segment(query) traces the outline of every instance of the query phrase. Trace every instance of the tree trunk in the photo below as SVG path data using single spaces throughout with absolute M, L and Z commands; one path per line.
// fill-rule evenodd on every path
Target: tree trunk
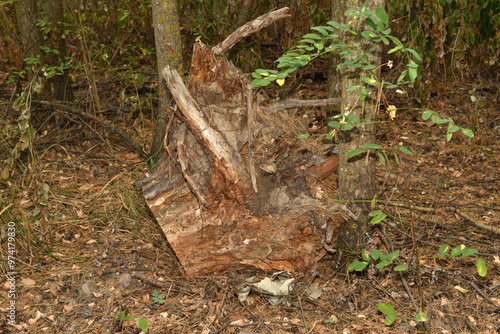
M 177 71 L 168 66 L 162 71 L 178 108 L 173 119 L 169 121 L 170 132 L 165 147 L 167 154 L 144 178 L 136 182 L 177 256 L 188 274 L 208 274 L 242 269 L 285 270 L 294 271 L 315 270 L 317 260 L 326 253 L 326 244 L 332 241 L 332 220 L 311 195 L 307 182 L 309 176 L 322 177 L 336 168 L 336 159 L 329 159 L 317 167 L 312 153 L 293 147 L 297 140 L 281 142 L 274 128 L 267 125 L 259 115 L 259 109 L 254 101 L 258 100 L 245 77 L 223 54 L 240 39 L 280 18 L 288 16 L 289 9 L 285 8 L 262 16 L 240 28 L 213 49 L 198 41 L 194 46 L 191 75 L 186 89 Z M 257 152 L 253 141 L 257 133 L 280 145 L 270 150 Z M 280 118 L 279 112 L 274 112 L 276 119 Z M 274 116 L 265 114 L 267 120 Z
M 20 0 L 15 3 L 16 15 L 22 44 L 23 52 L 23 58 L 34 58 L 41 53 L 41 47 L 43 44 L 43 37 L 41 32 L 36 25 L 38 18 L 38 0 Z M 38 82 L 41 85 L 38 87 L 43 87 L 45 83 L 44 76 L 39 75 L 39 71 L 44 63 L 39 63 L 28 68 L 28 79 L 31 83 L 33 79 L 37 78 Z
M 155 156 L 159 158 L 166 133 L 166 126 L 171 114 L 169 109 L 173 104 L 172 97 L 166 86 L 162 72 L 165 67 L 169 66 L 182 74 L 182 49 L 178 11 L 176 0 L 156 0 L 152 1 L 153 23 L 155 35 L 155 39 L 159 80 L 160 97 L 157 117 L 155 123 L 155 130 L 150 155 Z
M 330 62 L 328 70 L 327 98 L 331 98 L 338 97 L 342 96 L 343 90 L 342 77 L 341 72 L 337 70 L 337 66 L 343 61 L 339 54 L 335 53 L 331 53 L 330 58 Z M 345 22 L 345 15 L 346 5 L 345 1 L 331 0 L 331 19 L 342 24 L 346 23 Z M 331 105 L 326 107 L 326 115 L 329 121 L 331 116 L 332 117 L 340 113 L 340 106 L 336 105 Z
M 350 131 L 339 131 L 338 135 L 339 147 L 339 178 L 338 199 L 348 204 L 347 206 L 357 218 L 349 217 L 340 227 L 338 241 L 338 249 L 343 252 L 359 254 L 360 250 L 366 245 L 366 234 L 370 228 L 368 212 L 371 211 L 370 204 L 376 192 L 376 183 L 375 158 L 371 155 L 358 155 L 352 158 L 347 159 L 347 153 L 365 143 L 374 143 L 376 131 L 374 123 L 356 127 Z M 365 123 L 370 123 L 376 120 L 376 109 L 377 98 L 375 89 L 370 89 L 364 102 L 360 100 L 358 90 L 349 93 L 348 89 L 353 86 L 359 84 L 359 73 L 345 69 L 342 72 L 342 94 L 343 98 L 342 113 L 351 113 L 356 115 Z M 383 7 L 385 3 L 381 0 L 367 2 L 368 7 L 373 13 L 376 7 Z M 360 8 L 365 1 L 357 0 L 347 2 L 348 8 Z M 380 49 L 371 55 L 371 64 L 380 64 Z M 350 38 L 345 42 L 354 45 L 361 43 L 359 39 L 347 35 L 343 38 Z M 359 36 L 363 29 L 364 23 L 358 22 L 357 30 Z
M 62 63 L 67 62 L 66 40 L 63 38 L 64 32 L 64 8 L 62 0 L 46 0 L 44 8 L 50 30 L 47 34 L 47 45 L 50 50 L 56 50 L 59 52 L 50 52 L 46 54 L 45 59 L 46 63 L 50 66 L 57 67 Z M 52 99 L 63 101 L 74 101 L 74 96 L 69 75 L 69 69 L 64 69 L 62 72 L 48 79 L 46 90 L 49 94 L 51 100 Z

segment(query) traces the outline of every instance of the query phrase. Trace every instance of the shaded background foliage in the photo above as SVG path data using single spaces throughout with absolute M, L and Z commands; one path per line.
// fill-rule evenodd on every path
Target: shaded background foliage
M 484 66 L 495 66 L 498 60 L 500 34 L 498 30 L 500 23 L 499 3 L 492 0 L 442 0 L 438 1 L 420 0 L 399 0 L 388 3 L 389 16 L 394 18 L 392 26 L 397 35 L 409 45 L 423 54 L 425 62 L 449 73 L 464 76 L 478 75 Z M 272 9 L 287 6 L 291 8 L 292 17 L 266 29 L 238 44 L 229 57 L 246 72 L 262 67 L 266 53 L 270 51 L 279 55 L 289 47 L 313 25 L 321 25 L 330 19 L 330 1 L 265 0 L 261 1 L 213 0 L 183 0 L 178 2 L 183 40 L 185 65 L 189 64 L 192 45 L 196 37 L 201 36 L 203 41 L 212 45 L 219 43 L 239 25 Z M 126 70 L 141 68 L 151 74 L 155 73 L 154 35 L 152 31 L 151 1 L 130 0 L 114 1 L 109 0 L 65 1 L 66 41 L 70 53 L 75 51 L 72 73 L 77 75 L 82 53 L 78 40 L 84 33 L 90 44 L 89 53 L 97 71 L 126 72 L 123 79 L 129 79 L 134 76 Z M 3 59 L 0 65 L 2 70 L 14 72 L 20 70 L 20 53 L 13 2 L 4 0 L 1 5 L 2 17 L 0 31 L 3 43 L 0 48 L 0 54 Z M 41 12 L 39 22 L 43 22 L 45 14 Z M 68 9 L 73 9 L 79 16 L 72 15 Z

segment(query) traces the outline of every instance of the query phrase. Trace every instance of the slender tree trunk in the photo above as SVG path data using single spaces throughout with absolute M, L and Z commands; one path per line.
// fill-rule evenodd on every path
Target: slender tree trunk
M 43 41 L 43 37 L 41 32 L 36 25 L 38 17 L 38 0 L 20 0 L 15 3 L 16 15 L 22 44 L 23 52 L 23 58 L 34 58 L 40 54 Z M 28 67 L 28 79 L 30 82 L 37 76 L 38 80 L 44 78 L 43 76 L 38 76 L 37 74 L 42 65 L 40 64 Z M 45 82 L 39 82 L 42 87 Z
M 49 52 L 46 56 L 46 61 L 48 65 L 57 67 L 62 63 L 66 62 L 67 53 L 65 39 L 63 38 L 64 32 L 64 28 L 63 24 L 64 20 L 64 8 L 62 0 L 46 0 L 44 8 L 50 30 L 47 35 L 47 43 L 46 43 L 50 50 L 56 50 L 59 52 Z M 71 85 L 69 74 L 69 69 L 65 69 L 60 73 L 50 78 L 48 82 L 47 90 L 52 99 L 63 101 L 70 101 L 74 100 L 74 96 Z
M 338 249 L 345 253 L 353 252 L 357 254 L 366 244 L 367 239 L 366 234 L 370 228 L 368 212 L 371 211 L 370 204 L 375 194 L 376 182 L 375 159 L 372 155 L 359 155 L 348 159 L 347 153 L 365 143 L 374 143 L 376 131 L 374 124 L 367 124 L 355 128 L 350 131 L 342 131 L 338 132 L 339 150 L 339 182 L 338 195 L 340 200 L 346 202 L 347 206 L 357 218 L 350 217 L 340 227 L 338 242 Z M 377 108 L 376 109 L 377 98 L 375 89 L 369 89 L 368 95 L 364 101 L 359 100 L 359 91 L 348 92 L 348 88 L 359 84 L 359 73 L 345 69 L 341 72 L 342 76 L 342 93 L 343 103 L 341 109 L 342 113 L 351 113 L 356 115 L 365 123 L 375 121 Z M 367 1 L 367 6 L 373 13 L 375 8 L 384 6 L 383 0 Z M 347 2 L 347 8 L 360 8 L 366 1 L 355 0 Z M 380 64 L 380 50 L 376 50 L 371 56 L 371 64 Z M 361 42 L 357 37 L 345 35 L 350 39 L 345 42 L 355 45 Z M 357 22 L 358 37 L 364 27 L 364 22 Z
M 166 125 L 170 115 L 169 108 L 174 103 L 171 95 L 167 88 L 162 72 L 167 65 L 176 70 L 182 74 L 182 49 L 179 20 L 177 5 L 175 0 L 152 0 L 153 23 L 155 35 L 160 94 L 160 98 L 158 112 L 155 124 L 155 131 L 152 145 L 150 155 L 155 155 L 161 150 L 166 132 Z M 156 156 L 159 158 L 160 154 Z
M 342 77 L 341 72 L 337 70 L 337 65 L 342 62 L 340 55 L 336 53 L 332 53 L 330 57 L 330 63 L 328 71 L 327 98 L 334 98 L 341 97 L 343 92 L 342 81 Z M 346 9 L 346 5 L 344 1 L 339 2 L 338 0 L 331 0 L 331 20 L 341 23 L 345 23 L 345 18 L 344 13 Z M 339 105 L 331 105 L 326 108 L 326 113 L 327 119 L 335 115 L 340 113 L 340 109 Z

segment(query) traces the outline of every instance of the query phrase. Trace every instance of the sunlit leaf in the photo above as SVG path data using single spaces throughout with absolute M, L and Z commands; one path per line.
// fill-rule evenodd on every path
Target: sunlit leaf
M 387 315 L 391 314 L 395 314 L 395 310 L 391 305 L 384 303 L 379 303 L 377 306 L 380 311 L 384 314 Z
M 419 322 L 423 322 L 427 321 L 427 314 L 425 312 L 422 312 L 418 313 L 415 317 L 415 321 Z
M 463 128 L 461 129 L 463 134 L 471 138 L 475 137 L 474 136 L 474 134 L 472 130 L 467 128 Z
M 445 255 L 449 252 L 450 248 L 451 247 L 447 244 L 445 244 L 441 246 L 438 251 L 440 255 Z
M 482 258 L 478 258 L 476 262 L 477 271 L 478 273 L 481 277 L 485 277 L 487 274 L 487 267 L 484 259 Z
M 462 251 L 466 248 L 466 246 L 462 244 L 463 245 L 460 245 L 453 249 L 450 254 L 452 256 L 456 256 L 461 255 Z

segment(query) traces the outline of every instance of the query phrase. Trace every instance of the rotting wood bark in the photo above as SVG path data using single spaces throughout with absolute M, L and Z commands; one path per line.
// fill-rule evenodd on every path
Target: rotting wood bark
M 332 247 L 322 247 L 325 240 L 333 245 L 332 237 L 326 238 L 326 234 L 332 235 L 331 215 L 317 209 L 322 203 L 311 195 L 306 178 L 322 178 L 336 168 L 336 155 L 324 160 L 318 159 L 310 152 L 294 147 L 298 140 L 281 140 L 277 137 L 271 141 L 279 145 L 266 154 L 258 151 L 258 134 L 278 132 L 263 130 L 270 126 L 260 116 L 255 91 L 239 70 L 221 54 L 217 54 L 212 50 L 225 50 L 224 42 L 212 49 L 198 41 L 193 50 L 191 75 L 186 87 L 177 73 L 167 67 L 163 72 L 165 79 L 178 107 L 175 118 L 169 125 L 169 135 L 164 144 L 168 158 L 162 159 L 145 178 L 136 182 L 178 258 L 188 274 L 204 275 L 233 270 L 250 269 L 303 271 L 315 269 L 317 261 Z M 248 30 L 240 29 L 230 37 L 233 42 L 245 37 Z M 276 169 L 264 173 L 262 166 L 272 159 Z M 274 20 L 287 13 L 289 9 L 281 9 Z M 256 27 L 260 24 L 245 25 Z
M 192 96 L 184 85 L 180 76 L 176 71 L 167 66 L 163 71 L 168 87 L 184 117 L 184 121 L 194 135 L 210 155 L 214 165 L 214 169 L 222 172 L 223 176 L 219 178 L 221 182 L 226 181 L 237 187 L 231 187 L 230 192 L 233 193 L 235 199 L 240 203 L 244 202 L 243 195 L 249 195 L 250 179 L 240 154 L 232 147 L 226 141 L 219 132 L 218 132 L 209 125 L 209 121 L 204 118 L 202 112 L 198 107 Z

